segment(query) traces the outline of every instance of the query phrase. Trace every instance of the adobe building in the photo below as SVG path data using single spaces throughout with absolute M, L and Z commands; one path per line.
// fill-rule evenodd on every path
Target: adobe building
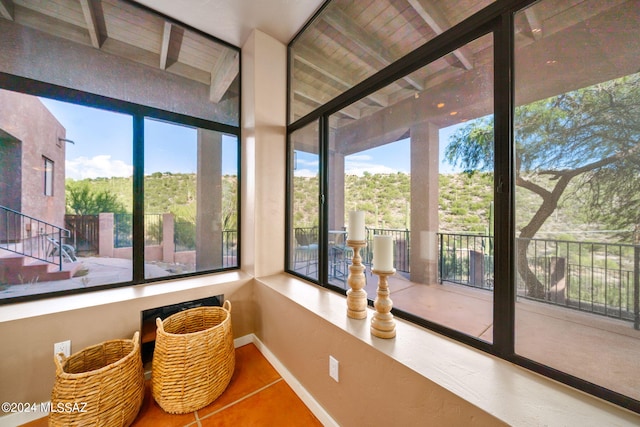
M 60 227 L 64 227 L 65 201 L 65 142 L 66 130 L 37 97 L 0 89 L 0 206 L 13 210 L 34 218 Z M 33 236 L 37 234 L 38 230 L 21 230 L 28 235 Z M 7 236 L 0 235 L 0 241 L 7 241 Z M 28 221 L 24 226 L 30 228 Z M 3 228 L 0 233 L 6 233 Z

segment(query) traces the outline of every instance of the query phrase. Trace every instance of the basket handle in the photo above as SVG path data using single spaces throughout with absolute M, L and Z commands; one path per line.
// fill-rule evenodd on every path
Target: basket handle
M 60 375 L 63 371 L 63 366 L 67 358 L 65 357 L 63 353 L 56 353 L 58 354 L 54 354 L 54 362 L 56 366 L 56 374 Z
M 139 331 L 136 331 L 133 336 L 132 341 L 134 345 L 134 349 L 138 348 L 140 344 Z
M 156 320 L 157 329 L 164 334 L 163 323 L 161 319 L 161 318 L 157 317 Z
M 223 308 L 227 310 L 230 314 L 231 310 L 231 302 L 229 300 L 225 300 L 224 305 L 223 303 Z

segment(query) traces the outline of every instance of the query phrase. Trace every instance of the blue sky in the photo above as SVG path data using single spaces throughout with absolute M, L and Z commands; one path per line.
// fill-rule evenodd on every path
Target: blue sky
M 116 176 L 127 177 L 132 175 L 132 116 L 48 99 L 40 99 L 66 129 L 66 138 L 75 142 L 66 146 L 66 178 L 78 179 Z M 195 128 L 147 119 L 145 125 L 145 174 L 156 172 L 193 173 L 197 172 L 197 132 Z M 405 139 L 346 157 L 345 170 L 347 174 L 362 175 L 365 171 L 371 173 L 410 173 L 410 148 L 409 139 Z M 223 139 L 223 174 L 237 174 L 236 139 L 225 135 Z M 295 176 L 315 176 L 318 172 L 318 155 L 298 152 Z M 444 153 L 449 137 L 460 125 L 440 130 L 440 173 L 449 173 L 461 171 L 444 161 Z
M 66 144 L 66 177 L 76 179 L 119 176 L 127 177 L 132 175 L 132 116 L 43 98 L 39 98 L 66 129 L 66 138 L 75 142 Z M 197 132 L 195 128 L 167 123 L 149 119 L 145 122 L 145 174 L 156 172 L 195 173 L 197 169 Z M 236 138 L 223 135 L 223 174 L 237 174 Z

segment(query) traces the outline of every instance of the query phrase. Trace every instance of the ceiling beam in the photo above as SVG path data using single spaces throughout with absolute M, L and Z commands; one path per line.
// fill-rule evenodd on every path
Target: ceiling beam
M 101 30 L 100 22 L 104 22 L 104 17 L 102 13 L 102 9 L 96 5 L 96 2 L 91 0 L 80 0 L 80 2 L 87 27 L 93 47 L 100 49 L 104 41 L 105 37 Z
M 535 11 L 533 7 L 528 7 L 525 11 L 525 17 L 530 29 L 531 37 L 536 41 L 542 38 L 542 24 Z
M 214 65 L 211 71 L 210 96 L 210 100 L 215 103 L 219 102 L 227 91 L 239 72 L 239 60 L 237 51 L 227 48 L 223 48 L 223 51 Z
M 354 24 L 353 20 L 343 12 L 336 9 L 322 15 L 322 19 L 328 24 L 354 43 L 358 45 L 364 52 L 379 62 L 384 66 L 390 65 L 395 59 L 381 43 L 376 38 L 370 35 L 360 27 Z M 411 76 L 405 76 L 403 79 L 416 89 L 420 91 L 424 89 L 424 85 Z
M 304 64 L 336 83 L 347 89 L 354 87 L 357 83 L 344 73 L 340 76 L 337 74 L 341 71 L 337 70 L 328 71 L 322 64 L 326 63 L 326 58 L 313 50 L 302 45 L 294 47 L 293 51 L 294 59 Z M 372 93 L 367 98 L 376 104 L 382 107 L 385 107 L 389 105 L 388 96 L 378 93 Z
M 429 0 L 407 0 L 410 5 L 431 29 L 438 35 L 449 29 L 451 25 L 437 7 L 431 4 Z M 473 55 L 470 49 L 463 47 L 453 51 L 454 56 L 458 59 L 465 69 L 469 70 L 473 68 Z
M 320 89 L 317 89 L 308 84 L 301 82 L 296 82 L 293 86 L 293 90 L 294 94 L 307 100 L 312 102 L 318 106 L 325 104 L 327 101 L 326 97 L 322 97 L 323 93 Z M 359 119 L 361 115 L 360 109 L 352 105 L 350 105 L 340 110 L 338 113 L 342 113 L 343 115 L 353 119 Z
M 0 16 L 6 19 L 13 21 L 14 19 L 14 5 L 12 0 L 0 0 Z
M 165 70 L 167 67 L 169 49 L 172 29 L 173 25 L 170 23 L 165 21 L 164 24 L 161 47 L 160 56 L 160 63 L 159 65 L 161 69 Z

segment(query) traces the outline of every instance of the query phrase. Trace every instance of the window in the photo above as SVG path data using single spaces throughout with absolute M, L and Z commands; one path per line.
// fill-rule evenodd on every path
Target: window
M 560 30 L 554 20 L 545 18 L 557 8 L 552 1 L 541 1 L 515 15 L 516 27 L 539 35 L 533 41 L 520 37 L 515 46 L 516 101 L 514 121 L 516 154 L 516 301 L 515 345 L 516 353 L 536 362 L 581 378 L 640 401 L 640 373 L 627 358 L 640 351 L 640 332 L 638 328 L 638 222 L 640 177 L 638 173 L 640 132 L 640 72 L 610 58 L 631 58 L 628 30 L 638 29 L 637 6 L 628 1 L 614 7 L 595 2 L 583 2 L 564 19 L 572 19 L 562 30 L 562 38 L 551 33 Z M 549 25 L 537 26 L 529 19 L 535 15 Z M 581 48 L 567 51 L 567 45 L 577 45 Z M 554 85 L 540 85 L 552 80 Z
M 319 264 L 318 260 L 319 244 L 319 222 L 320 210 L 319 197 L 320 193 L 319 156 L 318 122 L 314 122 L 302 129 L 291 134 L 289 148 L 290 154 L 289 158 L 293 171 L 290 175 L 289 191 L 291 195 L 289 212 L 291 220 L 291 225 L 288 231 L 291 239 L 288 263 L 292 271 L 304 277 L 317 281 L 319 277 Z
M 47 158 L 43 156 L 44 166 L 43 178 L 44 180 L 44 196 L 53 196 L 53 191 L 54 183 L 53 179 L 54 169 L 54 162 Z
M 377 277 L 371 275 L 374 235 L 389 235 L 393 239 L 395 275 L 389 278 L 395 308 L 420 318 L 449 327 L 484 341 L 492 342 L 493 304 L 493 236 L 492 232 L 493 180 L 493 163 L 488 161 L 477 173 L 466 175 L 456 160 L 470 134 L 478 127 L 485 129 L 492 120 L 493 73 L 491 56 L 492 36 L 486 35 L 462 47 L 466 52 L 484 52 L 483 64 L 476 67 L 473 79 L 477 84 L 444 83 L 416 93 L 399 90 L 406 78 L 398 79 L 372 95 L 397 99 L 396 103 L 385 108 L 363 108 L 357 113 L 358 105 L 352 104 L 329 117 L 330 129 L 328 167 L 328 264 L 327 279 L 329 284 L 347 290 L 348 265 L 352 257 L 351 249 L 345 246 L 343 231 L 347 229 L 348 211 L 364 211 L 367 247 L 362 251 L 368 272 L 366 289 L 370 300 L 376 299 Z M 432 68 L 446 69 L 447 56 L 408 75 L 412 80 L 429 81 Z M 484 106 L 471 110 L 469 106 L 481 99 Z M 487 143 L 493 140 L 492 130 L 488 130 Z M 484 149 L 491 153 L 494 148 L 490 145 Z
M 145 123 L 145 211 L 144 218 L 146 278 L 211 270 L 238 266 L 237 259 L 238 235 L 238 166 L 238 141 L 236 136 L 200 128 L 146 118 Z
M 56 10 L 32 3 L 28 20 L 16 14 L 15 21 L 0 26 L 0 44 L 13 39 L 12 45 L 0 47 L 5 55 L 0 63 L 0 215 L 0 303 L 19 301 L 218 271 L 239 267 L 239 50 L 128 2 L 116 0 L 100 11 L 110 24 L 108 37 L 98 29 L 92 42 L 80 28 L 87 23 L 72 17 L 82 13 L 79 4 Z M 13 256 L 47 263 L 47 271 L 6 264 L 2 260 L 8 251 Z M 106 40 L 120 40 L 106 51 L 98 47 Z M 14 43 L 25 36 L 30 43 Z M 158 35 L 167 39 L 154 44 Z
M 480 3 L 472 11 L 460 2 L 432 4 L 378 0 L 363 5 L 335 0 L 327 5 L 290 45 L 290 82 L 289 169 L 288 270 L 343 294 L 349 289 L 348 277 L 353 251 L 345 242 L 350 210 L 364 211 L 367 245 L 361 253 L 366 269 L 366 290 L 370 305 L 376 297 L 377 277 L 371 274 L 372 235 L 392 235 L 395 273 L 389 280 L 394 314 L 640 413 L 640 375 L 634 355 L 640 352 L 639 228 L 638 165 L 640 79 L 636 63 L 638 45 L 632 41 L 640 26 L 635 3 L 628 1 L 606 4 L 593 0 L 571 6 L 552 1 Z M 295 255 L 301 246 L 294 236 L 305 224 L 318 224 L 317 273 L 308 274 Z M 302 184 L 299 157 L 319 164 L 310 175 L 319 177 L 306 193 L 294 191 Z M 390 51 L 401 53 L 382 65 L 373 58 Z M 445 23 L 435 35 L 425 30 L 422 23 Z M 302 205 L 300 200 L 318 193 L 319 205 Z M 369 43 L 359 37 L 369 33 Z

